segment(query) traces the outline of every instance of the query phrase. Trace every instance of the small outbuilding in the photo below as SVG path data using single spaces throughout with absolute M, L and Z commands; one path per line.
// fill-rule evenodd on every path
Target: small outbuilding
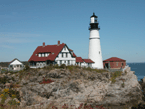
M 14 59 L 10 62 L 8 68 L 9 66 L 9 70 L 20 71 L 18 70 L 23 70 L 24 66 L 23 63 L 16 58 Z
M 126 65 L 126 60 L 116 57 L 112 57 L 103 61 L 103 65 L 105 69 L 123 69 Z

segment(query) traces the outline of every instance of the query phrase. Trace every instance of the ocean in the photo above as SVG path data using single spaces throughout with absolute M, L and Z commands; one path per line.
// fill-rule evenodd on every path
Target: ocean
M 138 81 L 140 81 L 140 79 L 143 79 L 145 75 L 145 63 L 127 63 L 127 66 L 128 64 L 130 68 L 131 66 L 131 71 L 135 71 L 135 75 L 138 77 Z

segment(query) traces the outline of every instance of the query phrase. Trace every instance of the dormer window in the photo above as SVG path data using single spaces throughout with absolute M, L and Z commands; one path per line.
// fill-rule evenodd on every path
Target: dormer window
M 39 53 L 38 57 L 41 57 L 41 53 Z
M 49 53 L 45 53 L 45 57 L 48 57 L 49 55 Z
M 66 47 L 64 47 L 64 50 L 66 50 Z
M 44 53 L 42 53 L 42 57 L 44 57 Z

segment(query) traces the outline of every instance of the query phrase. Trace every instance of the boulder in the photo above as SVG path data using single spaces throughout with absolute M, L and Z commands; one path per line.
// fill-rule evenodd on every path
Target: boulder
M 143 83 L 145 83 L 145 76 L 143 79 Z

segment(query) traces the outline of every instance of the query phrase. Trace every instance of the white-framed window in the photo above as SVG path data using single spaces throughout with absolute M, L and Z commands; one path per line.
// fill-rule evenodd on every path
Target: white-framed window
M 63 58 L 63 54 L 62 52 L 62 56 Z
M 44 53 L 42 53 L 42 57 L 44 57 Z
M 49 54 L 45 53 L 45 57 L 49 56 L 47 55 Z
M 36 66 L 39 66 L 39 63 L 37 63 Z
M 68 53 L 66 53 L 66 57 L 68 57 Z
M 70 65 L 70 60 L 68 60 L 68 65 Z
M 41 57 L 41 53 L 40 52 L 38 56 Z
M 60 60 L 60 66 L 62 64 L 62 60 Z

